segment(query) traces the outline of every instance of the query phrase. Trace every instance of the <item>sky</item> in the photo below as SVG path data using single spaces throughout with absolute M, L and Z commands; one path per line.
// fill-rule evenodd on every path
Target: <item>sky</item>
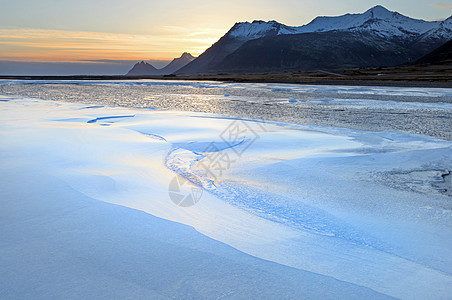
M 304 25 L 317 16 L 324 15 L 334 16 L 349 13 L 361 13 L 376 5 L 382 5 L 392 11 L 397 11 L 410 17 L 428 20 L 442 20 L 452 15 L 452 0 L 431 1 L 427 0 L 382 0 L 378 1 L 366 0 L 278 0 L 211 0 L 207 1 L 191 0 L 95 0 L 0 0 L 0 74 L 64 74 L 123 74 L 137 61 L 145 60 L 150 61 L 157 67 L 162 67 L 170 60 L 188 51 L 195 56 L 200 54 L 227 32 L 237 22 L 259 20 L 276 20 L 287 25 Z

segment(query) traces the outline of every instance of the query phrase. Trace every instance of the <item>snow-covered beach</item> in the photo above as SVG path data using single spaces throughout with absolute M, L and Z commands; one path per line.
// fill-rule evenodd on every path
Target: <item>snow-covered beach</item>
M 149 298 L 258 298 L 446 298 L 452 293 L 452 209 L 451 198 L 452 142 L 432 137 L 388 130 L 367 131 L 232 117 L 211 113 L 153 109 L 131 102 L 140 108 L 114 107 L 98 98 L 86 98 L 88 104 L 44 100 L 11 95 L 0 97 L 2 195 L 0 203 L 0 273 L 4 279 L 0 285 L 0 298 L 109 298 L 114 297 Z M 366 99 L 370 92 L 355 88 L 355 99 L 324 98 L 325 87 L 286 85 L 266 86 L 267 94 L 256 98 L 250 85 L 250 95 L 235 94 L 238 85 L 215 87 L 226 100 L 284 105 L 328 106 L 331 110 L 421 111 L 441 116 L 450 114 L 451 103 L 431 100 L 451 97 L 452 89 L 372 89 L 373 99 Z M 186 87 L 176 86 L 172 97 L 183 102 Z M 314 99 L 302 99 L 303 92 L 317 93 L 323 94 Z M 335 88 L 334 94 L 350 92 L 351 87 Z M 402 101 L 408 95 L 419 97 L 420 101 Z M 284 97 L 268 98 L 269 93 L 282 93 Z M 215 98 L 201 95 L 199 102 Z M 446 129 L 451 119 L 444 119 Z

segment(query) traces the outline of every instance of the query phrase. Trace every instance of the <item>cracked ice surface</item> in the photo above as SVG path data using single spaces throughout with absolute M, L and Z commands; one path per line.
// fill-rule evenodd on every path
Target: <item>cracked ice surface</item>
M 304 296 L 324 298 L 342 296 L 373 298 L 384 296 L 403 298 L 447 298 L 452 292 L 452 215 L 450 171 L 452 167 L 452 142 L 429 137 L 389 131 L 373 132 L 242 119 L 212 114 L 147 110 L 93 106 L 1 96 L 2 170 L 6 184 L 3 188 L 1 263 L 5 278 L 13 278 L 13 269 L 37 271 L 41 259 L 50 253 L 58 256 L 42 268 L 51 268 L 55 274 L 69 263 L 82 268 L 62 280 L 81 279 L 88 270 L 95 279 L 98 269 L 103 274 L 112 274 L 107 265 L 122 267 L 121 262 L 102 255 L 114 250 L 103 248 L 105 241 L 118 241 L 114 247 L 125 247 L 130 241 L 118 236 L 116 223 L 129 225 L 131 215 L 137 210 L 173 222 L 153 221 L 139 217 L 137 230 L 129 232 L 129 239 L 146 240 L 149 244 L 140 244 L 141 253 L 132 245 L 121 252 L 131 254 L 127 262 L 137 270 L 102 278 L 103 282 L 126 293 L 130 288 L 112 280 L 116 275 L 145 289 L 153 284 L 134 280 L 134 271 L 166 282 L 178 274 L 183 282 L 189 279 L 206 283 L 218 274 L 219 268 L 208 269 L 202 262 L 205 258 L 218 267 L 217 255 L 234 262 L 230 268 L 238 268 L 235 274 L 225 273 L 222 292 L 233 296 L 251 286 L 256 288 L 241 294 L 251 296 L 258 292 L 275 298 L 284 290 L 289 298 Z M 197 286 L 191 281 L 190 288 L 153 286 L 151 290 L 160 296 L 203 295 L 207 297 L 219 296 L 201 284 Z M 184 267 L 185 274 L 165 264 L 173 259 L 174 247 L 184 249 L 183 261 L 193 263 Z M 162 252 L 157 260 L 168 268 L 143 269 L 138 264 L 157 249 Z M 193 205 L 177 206 L 170 194 L 194 194 Z M 71 237 L 86 224 L 91 226 L 73 242 L 57 243 L 60 231 Z M 265 275 L 269 272 L 285 281 L 266 286 Z M 79 212 L 93 207 L 97 207 L 91 220 Z M 246 270 L 254 281 L 234 280 Z M 100 215 L 107 229 L 98 233 Z M 84 247 L 98 247 L 98 252 L 83 251 Z M 28 190 L 38 192 L 18 200 Z M 181 224 L 193 227 L 201 234 L 197 235 Z M 9 287 L 1 290 L 11 291 L 15 281 L 10 279 Z M 165 232 L 160 240 L 154 237 L 157 231 Z M 28 247 L 20 246 L 24 237 L 28 239 Z M 35 232 L 35 228 L 46 228 L 48 233 Z M 224 243 L 240 251 L 231 253 Z M 207 273 L 196 273 L 200 264 Z M 309 282 L 311 289 L 302 286 L 301 282 Z M 60 226 L 69 220 L 72 227 Z M 180 176 L 187 181 L 174 180 L 175 176 Z M 37 279 L 34 284 L 49 284 Z M 109 220 L 112 208 L 115 218 Z M 40 174 L 30 179 L 27 174 Z M 118 204 L 111 208 L 104 203 Z M 92 285 L 87 291 L 97 291 Z

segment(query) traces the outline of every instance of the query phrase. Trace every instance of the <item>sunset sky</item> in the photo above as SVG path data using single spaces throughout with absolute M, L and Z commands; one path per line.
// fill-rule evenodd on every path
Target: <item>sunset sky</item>
M 0 73 L 5 73 L 2 67 L 8 66 L 7 61 L 21 62 L 15 66 L 26 66 L 25 62 L 41 63 L 45 62 L 79 64 L 128 64 L 132 61 L 145 60 L 170 60 L 185 51 L 198 55 L 221 37 L 235 22 L 259 19 L 266 20 L 275 20 L 288 25 L 304 25 L 319 15 L 340 15 L 346 13 L 360 13 L 378 4 L 411 17 L 429 20 L 445 19 L 452 14 L 452 2 L 443 0 L 442 3 L 423 0 L 372 1 L 368 0 L 319 0 L 315 1 L 293 0 L 258 0 L 198 1 L 168 0 L 164 1 L 142 0 L 14 0 L 0 0 Z M 157 66 L 165 63 L 156 61 Z

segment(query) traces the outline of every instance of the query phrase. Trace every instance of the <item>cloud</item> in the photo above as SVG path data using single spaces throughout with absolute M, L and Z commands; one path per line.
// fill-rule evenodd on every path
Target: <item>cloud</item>
M 447 10 L 452 11 L 452 4 L 438 3 L 434 3 L 430 5 L 432 6 L 443 9 L 443 10 Z
M 190 34 L 186 32 L 169 35 L 163 33 L 150 35 L 124 34 L 78 31 L 34 29 L 0 29 L 0 60 L 35 61 L 62 61 L 71 62 L 93 60 L 133 60 L 156 59 L 167 60 L 179 56 L 184 51 L 190 52 L 194 55 L 198 55 L 215 41 L 218 37 L 211 38 L 206 34 Z M 181 28 L 170 28 L 177 33 Z

